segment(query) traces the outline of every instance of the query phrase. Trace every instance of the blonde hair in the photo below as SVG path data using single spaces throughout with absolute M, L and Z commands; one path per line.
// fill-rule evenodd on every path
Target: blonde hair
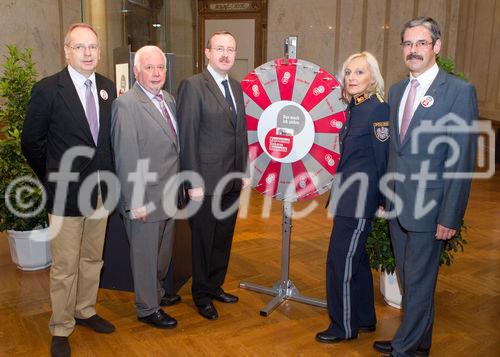
M 339 75 L 339 80 L 342 86 L 345 86 L 344 79 L 345 81 L 345 72 L 346 68 L 353 59 L 360 58 L 364 58 L 372 75 L 373 82 L 368 85 L 366 92 L 367 95 L 372 95 L 376 93 L 384 97 L 384 81 L 379 68 L 378 62 L 374 56 L 370 53 L 366 51 L 362 51 L 364 52 L 354 54 L 348 57 L 343 64 L 341 71 Z M 346 99 L 350 100 L 351 96 L 345 93 Z

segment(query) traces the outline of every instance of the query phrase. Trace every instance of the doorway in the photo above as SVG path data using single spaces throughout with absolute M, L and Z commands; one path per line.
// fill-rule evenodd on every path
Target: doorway
M 204 53 L 205 46 L 208 38 L 213 32 L 222 30 L 231 32 L 235 37 L 237 44 L 237 51 L 235 64 L 231 72 L 231 76 L 239 81 L 245 77 L 249 72 L 264 62 L 266 53 L 267 4 L 267 0 L 227 1 L 199 0 L 199 49 L 197 65 L 197 71 L 200 72 L 205 68 L 207 62 Z

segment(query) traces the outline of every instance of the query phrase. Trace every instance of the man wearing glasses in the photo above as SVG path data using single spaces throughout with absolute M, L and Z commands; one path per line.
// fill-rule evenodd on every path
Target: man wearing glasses
M 102 256 L 108 209 L 102 209 L 110 190 L 99 178 L 113 170 L 110 136 L 111 104 L 117 93 L 113 82 L 95 72 L 100 54 L 98 35 L 91 26 L 83 23 L 70 25 L 64 41 L 64 53 L 68 65 L 61 72 L 43 79 L 33 87 L 31 99 L 27 109 L 22 136 L 22 150 L 29 164 L 42 183 L 46 191 L 50 225 L 52 262 L 50 274 L 50 293 L 52 312 L 49 328 L 52 335 L 51 356 L 70 356 L 68 337 L 74 329 L 75 324 L 85 326 L 101 333 L 112 333 L 116 327 L 96 314 L 95 308 L 102 262 Z M 48 174 L 58 172 L 64 165 L 61 161 L 65 152 L 76 147 L 81 147 L 70 165 L 71 172 L 79 174 L 68 186 L 53 181 Z M 99 209 L 101 215 L 88 212 L 78 204 L 80 189 L 84 181 L 92 181 L 92 191 L 83 195 L 84 201 L 89 202 L 92 210 Z M 62 186 L 67 189 L 61 198 L 56 191 Z
M 430 353 L 434 315 L 434 296 L 441 253 L 445 241 L 451 239 L 459 228 L 466 208 L 470 187 L 470 178 L 474 169 L 476 137 L 474 128 L 478 113 L 475 89 L 472 85 L 438 68 L 436 58 L 441 49 L 441 34 L 439 26 L 431 17 L 419 17 L 406 23 L 401 34 L 404 61 L 410 73 L 409 77 L 391 87 L 388 100 L 391 109 L 389 159 L 387 173 L 393 176 L 389 182 L 388 202 L 386 206 L 388 213 L 395 213 L 389 224 L 400 284 L 403 295 L 403 321 L 391 341 L 376 341 L 373 346 L 377 351 L 395 356 L 425 356 Z
M 235 63 L 236 49 L 236 39 L 228 32 L 222 31 L 211 34 L 204 52 L 209 62 L 207 68 L 201 73 L 181 82 L 178 93 L 178 114 L 180 130 L 181 157 L 181 170 L 191 170 L 200 174 L 204 181 L 205 187 L 190 187 L 187 194 L 191 200 L 202 201 L 200 209 L 189 220 L 192 233 L 192 296 L 200 315 L 210 320 L 219 318 L 212 299 L 225 303 L 234 303 L 238 301 L 238 297 L 225 292 L 222 288 L 227 270 L 236 219 L 240 190 L 250 184 L 250 180 L 243 177 L 246 167 L 248 148 L 245 113 L 241 85 L 227 75 Z M 225 185 L 217 186 L 223 177 L 232 173 L 240 173 L 240 178 L 231 180 Z M 212 201 L 215 208 L 223 212 L 231 212 L 230 216 L 222 217 L 212 209 Z

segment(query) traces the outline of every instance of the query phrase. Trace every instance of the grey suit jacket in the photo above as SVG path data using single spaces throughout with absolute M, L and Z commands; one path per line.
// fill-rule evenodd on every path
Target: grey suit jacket
M 397 216 L 400 223 L 408 231 L 423 232 L 433 232 L 438 224 L 454 229 L 459 228 L 466 208 L 470 187 L 470 179 L 451 179 L 446 177 L 449 173 L 464 172 L 472 173 L 474 169 L 476 146 L 476 134 L 470 130 L 475 127 L 478 112 L 475 88 L 471 84 L 440 70 L 427 92 L 435 100 L 431 106 L 425 107 L 421 104 L 417 107 L 403 142 L 400 144 L 398 114 L 400 103 L 409 78 L 392 86 L 389 92 L 388 102 L 391 108 L 390 121 L 390 140 L 388 174 L 402 174 L 402 176 L 389 182 L 389 188 L 393 191 L 388 197 L 386 209 L 391 211 L 395 206 L 403 211 Z M 446 131 L 421 133 L 412 153 L 412 133 L 419 128 L 424 120 L 434 125 L 444 117 L 451 119 L 455 115 L 464 120 L 470 131 L 461 133 L 449 129 L 456 128 L 456 122 L 452 120 L 445 124 Z M 429 172 L 432 178 L 424 186 L 418 184 L 418 177 L 422 169 Z M 444 139 L 454 141 L 459 147 L 458 157 L 453 157 L 454 151 L 448 144 L 437 142 Z
M 237 116 L 236 128 L 232 125 L 230 108 L 217 84 L 206 68 L 204 71 L 181 82 L 178 92 L 177 111 L 179 120 L 181 151 L 181 170 L 191 170 L 200 174 L 205 182 L 205 195 L 213 195 L 216 186 L 222 177 L 231 172 L 245 172 L 248 154 L 248 146 L 245 110 L 241 85 L 235 80 L 229 77 L 229 82 L 236 102 Z M 227 192 L 232 188 L 227 185 L 223 193 Z
M 166 183 L 179 172 L 179 149 L 176 139 L 162 114 L 147 96 L 141 87 L 136 83 L 133 88 L 115 100 L 112 107 L 111 138 L 117 174 L 121 185 L 121 190 L 119 210 L 124 216 L 129 217 L 129 210 L 153 203 L 156 207 L 155 211 L 147 210 L 147 221 L 152 222 L 167 219 L 168 215 L 163 208 L 165 203 L 175 206 L 177 197 L 177 191 L 173 192 L 167 197 L 163 193 Z M 175 118 L 175 103 L 173 97 L 163 90 L 163 96 Z M 130 174 L 137 173 L 135 185 L 130 179 Z M 157 177 L 151 180 L 147 177 L 152 174 Z

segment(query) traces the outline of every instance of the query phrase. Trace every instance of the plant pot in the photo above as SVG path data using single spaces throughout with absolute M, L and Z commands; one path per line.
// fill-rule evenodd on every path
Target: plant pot
M 50 247 L 49 228 L 30 231 L 22 231 L 8 230 L 9 245 L 12 259 L 19 269 L 26 271 L 30 271 L 43 269 L 51 265 L 51 254 Z
M 402 309 L 402 296 L 399 285 L 396 273 L 389 274 L 385 272 L 381 272 L 380 277 L 380 290 L 383 296 L 386 303 L 390 306 L 398 309 Z

